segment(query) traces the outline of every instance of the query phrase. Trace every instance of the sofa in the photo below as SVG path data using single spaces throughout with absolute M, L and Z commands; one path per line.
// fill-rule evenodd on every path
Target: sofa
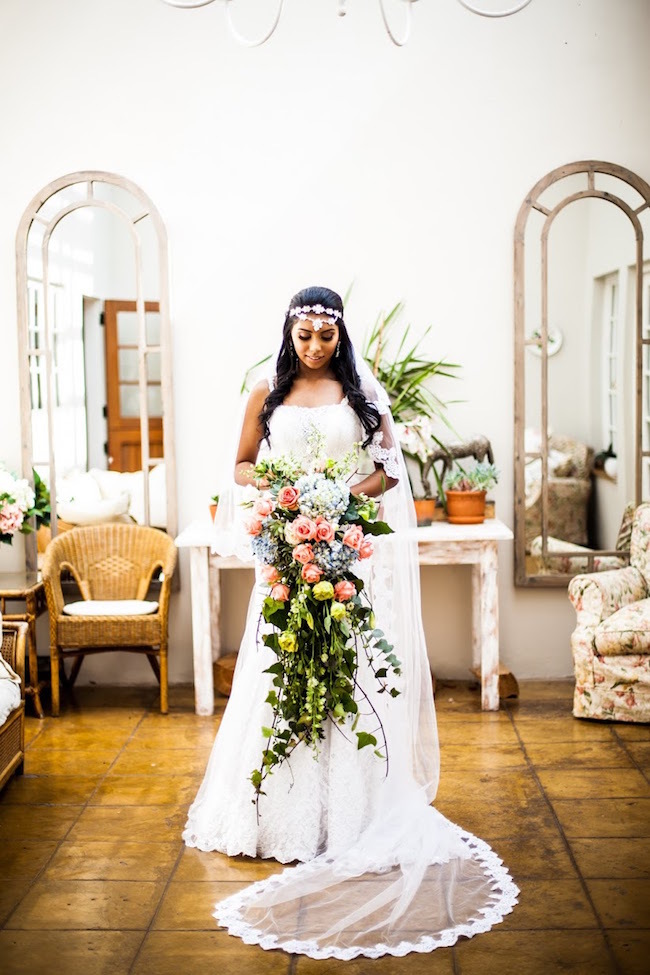
M 0 616 L 0 790 L 14 774 L 22 774 L 24 759 L 25 708 L 24 703 L 25 690 L 24 683 L 25 652 L 28 624 L 24 622 L 3 622 Z
M 573 714 L 577 717 L 633 722 L 650 722 L 650 503 L 644 503 L 635 510 L 630 545 L 630 565 L 623 568 L 574 576 L 569 585 L 568 594 L 576 612 L 576 627 L 571 637 L 575 679 Z
M 591 479 L 594 457 L 593 448 L 562 434 L 553 434 L 548 437 L 548 497 L 549 501 L 548 534 L 569 543 L 584 546 L 588 545 L 588 512 L 592 488 Z M 533 541 L 541 532 L 542 486 L 542 461 L 538 458 L 529 460 L 525 466 L 525 527 L 526 551 L 530 554 Z M 527 453 L 538 453 L 541 446 L 539 434 L 531 429 L 527 429 L 525 435 L 525 449 Z

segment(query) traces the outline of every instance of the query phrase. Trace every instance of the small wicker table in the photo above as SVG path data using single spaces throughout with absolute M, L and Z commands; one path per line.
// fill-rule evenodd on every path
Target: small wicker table
M 32 696 L 36 713 L 39 718 L 43 718 L 44 714 L 40 699 L 40 691 L 47 683 L 38 679 L 38 664 L 36 638 L 36 618 L 47 610 L 44 587 L 39 571 L 22 571 L 10 573 L 0 573 L 0 609 L 6 621 L 28 622 L 28 663 L 29 677 L 25 687 L 25 693 Z M 5 602 L 25 601 L 25 613 L 5 613 Z

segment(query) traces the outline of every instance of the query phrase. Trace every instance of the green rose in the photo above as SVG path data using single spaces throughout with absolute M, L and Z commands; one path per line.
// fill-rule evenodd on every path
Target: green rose
M 334 594 L 334 588 L 330 581 L 322 581 L 314 585 L 312 592 L 315 599 L 321 601 L 333 598 Z
M 332 618 L 338 621 L 343 620 L 346 616 L 346 608 L 344 604 L 337 601 L 334 601 L 330 610 Z
M 295 633 L 289 631 L 285 631 L 280 634 L 279 639 L 280 648 L 286 652 L 292 653 L 296 651 L 297 647 L 297 639 Z

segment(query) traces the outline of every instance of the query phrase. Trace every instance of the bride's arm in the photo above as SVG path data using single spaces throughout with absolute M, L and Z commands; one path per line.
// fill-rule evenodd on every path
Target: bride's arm
M 257 460 L 260 442 L 262 438 L 263 432 L 259 419 L 266 398 L 268 394 L 268 385 L 265 380 L 255 386 L 250 394 L 245 413 L 237 454 L 234 473 L 235 482 L 245 487 L 252 484 L 261 488 L 269 487 L 267 482 L 256 479 L 253 473 L 253 468 Z
M 375 464 L 375 471 L 353 486 L 353 493 L 363 493 L 371 497 L 379 497 L 398 483 L 399 475 L 399 469 L 397 457 L 397 450 L 394 444 L 390 424 L 385 414 L 381 419 L 379 430 L 368 448 L 368 452 Z

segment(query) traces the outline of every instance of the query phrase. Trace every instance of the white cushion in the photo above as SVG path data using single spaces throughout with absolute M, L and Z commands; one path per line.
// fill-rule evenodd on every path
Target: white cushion
M 129 507 L 129 495 L 125 493 L 115 498 L 100 498 L 90 503 L 73 501 L 61 502 L 57 499 L 57 515 L 65 521 L 75 525 L 94 525 L 113 521 L 126 513 Z
M 69 474 L 62 478 L 57 480 L 56 490 L 57 504 L 64 502 L 75 502 L 85 506 L 89 506 L 96 502 L 101 501 L 102 496 L 99 486 L 94 478 L 87 471 L 74 474 Z
M 0 725 L 4 724 L 11 712 L 19 706 L 21 699 L 20 690 L 17 684 L 9 680 L 0 680 Z
M 84 600 L 66 604 L 63 608 L 64 613 L 75 616 L 136 616 L 154 613 L 158 610 L 158 602 L 142 600 L 130 600 Z

